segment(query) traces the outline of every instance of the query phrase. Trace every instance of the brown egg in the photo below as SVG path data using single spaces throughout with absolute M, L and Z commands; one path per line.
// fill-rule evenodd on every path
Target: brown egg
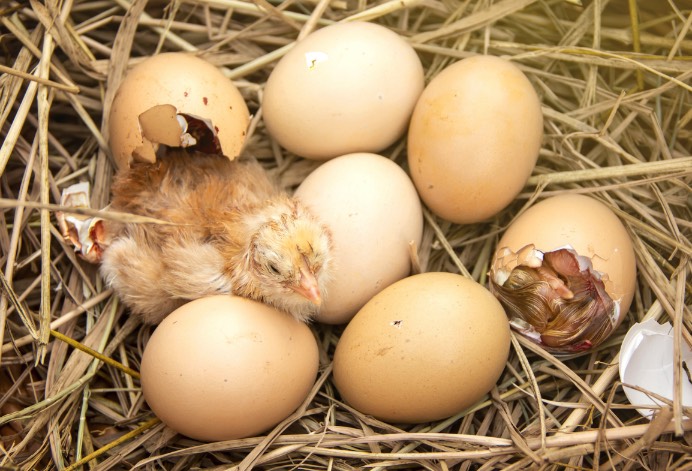
M 363 22 L 350 22 L 331 25 L 315 31 L 296 44 L 277 64 L 267 81 L 262 105 L 264 120 L 269 134 L 283 147 L 300 156 L 317 160 L 324 160 L 355 152 L 379 152 L 394 142 L 405 133 L 413 108 L 424 86 L 424 71 L 418 55 L 408 42 L 392 30 L 378 24 Z
M 238 155 L 244 143 L 249 121 L 249 111 L 240 92 L 216 67 L 201 58 L 185 53 L 160 53 L 146 59 L 131 69 L 116 92 L 110 109 L 109 120 L 110 145 L 118 168 L 128 166 L 134 156 L 137 160 L 153 162 L 155 158 L 155 144 L 175 145 L 175 140 L 171 143 L 165 136 L 170 134 L 169 129 L 175 130 L 180 120 L 183 124 L 190 122 L 191 127 L 210 126 L 222 153 L 232 159 Z M 190 146 L 187 129 L 178 129 L 178 146 Z M 140 121 L 140 114 L 153 110 Z M 150 135 L 142 136 L 148 129 Z M 160 105 L 170 106 L 154 108 Z M 165 139 L 165 143 L 157 140 Z
M 393 284 L 372 298 L 356 315 L 347 326 L 336 347 L 333 366 L 334 382 L 343 399 L 358 411 L 392 423 L 417 423 L 438 420 L 454 415 L 473 405 L 492 389 L 503 371 L 509 353 L 510 331 L 506 316 L 500 304 L 487 289 L 470 279 L 452 273 L 426 273 L 406 278 Z
M 305 400 L 315 381 L 318 365 L 318 351 L 315 339 L 307 325 L 286 314 L 254 301 L 232 296 L 213 296 L 192 301 L 173 312 L 159 324 L 145 348 L 141 366 L 141 383 L 144 397 L 154 413 L 173 430 L 189 437 L 205 441 L 225 440 L 252 436 L 269 429 L 290 415 Z
M 510 225 L 498 243 L 491 270 L 490 287 L 503 303 L 515 328 L 547 349 L 556 352 L 574 352 L 584 350 L 602 343 L 623 320 L 633 299 L 636 281 L 636 265 L 632 241 L 626 229 L 615 214 L 604 204 L 591 197 L 575 194 L 565 194 L 548 198 L 530 207 Z
M 455 63 L 442 70 L 426 87 L 417 103 L 412 116 L 408 136 L 408 160 L 412 178 L 425 204 L 438 216 L 456 223 L 473 223 L 490 218 L 508 205 L 524 186 L 536 163 L 543 136 L 543 121 L 540 101 L 530 82 L 520 69 L 508 61 L 493 56 L 474 56 Z

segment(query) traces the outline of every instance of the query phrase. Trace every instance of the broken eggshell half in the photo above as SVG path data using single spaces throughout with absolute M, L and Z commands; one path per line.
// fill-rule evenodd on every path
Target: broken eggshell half
M 201 123 L 206 123 L 199 129 L 210 128 L 218 142 L 222 154 L 232 159 L 239 155 L 245 142 L 250 117 L 248 108 L 239 90 L 216 66 L 201 58 L 187 53 L 171 52 L 154 55 L 143 60 L 128 72 L 114 95 L 108 117 L 109 143 L 118 169 L 127 168 L 133 159 L 146 162 L 155 162 L 155 144 L 166 144 L 159 141 L 164 134 L 164 140 L 184 138 L 190 131 L 180 130 L 179 118 L 184 118 L 183 127 L 197 126 Z M 161 109 L 158 105 L 168 105 Z
M 631 239 L 624 226 L 609 208 L 595 199 L 581 195 L 566 194 L 549 198 L 529 208 L 510 225 L 500 241 L 490 269 L 489 287 L 504 307 L 513 328 L 548 351 L 557 354 L 573 354 L 588 350 L 604 342 L 622 321 L 633 299 L 636 277 L 635 257 Z
M 653 319 L 634 324 L 628 331 L 622 343 L 620 351 L 619 373 L 625 394 L 632 405 L 641 406 L 649 406 L 653 408 L 642 407 L 637 409 L 640 414 L 651 420 L 656 409 L 664 404 L 656 399 L 655 395 L 673 401 L 674 395 L 674 371 L 676 367 L 675 362 L 673 328 L 669 322 L 662 324 Z M 690 376 L 689 368 L 692 363 L 692 350 L 683 340 L 680 345 L 683 370 L 680 377 L 682 395 L 681 402 L 684 407 L 692 407 L 692 380 Z M 638 387 L 653 394 L 628 387 L 627 385 Z

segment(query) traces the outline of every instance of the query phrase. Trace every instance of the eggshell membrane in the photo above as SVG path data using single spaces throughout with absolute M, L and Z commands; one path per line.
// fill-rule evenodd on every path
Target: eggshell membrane
M 336 347 L 333 365 L 334 383 L 342 397 L 348 404 L 361 412 L 391 423 L 417 423 L 438 420 L 451 416 L 473 405 L 492 389 L 502 373 L 509 354 L 510 336 L 509 324 L 501 305 L 489 291 L 473 280 L 452 273 L 425 273 L 406 278 L 393 284 L 372 298 L 356 315 L 346 327 Z
M 416 52 L 403 38 L 383 26 L 362 22 L 352 22 L 332 25 L 316 31 L 297 43 L 277 64 L 267 81 L 262 104 L 264 121 L 269 133 L 281 146 L 300 156 L 317 160 L 324 160 L 355 152 L 378 152 L 391 144 L 405 133 L 414 106 L 424 86 L 424 71 Z
M 408 275 L 411 269 L 409 243 L 413 242 L 419 247 L 422 238 L 423 220 L 421 204 L 415 189 L 407 174 L 396 164 L 383 156 L 367 153 L 356 153 L 342 156 L 324 163 L 310 174 L 297 189 L 295 196 L 304 202 L 331 230 L 333 241 L 333 275 L 327 285 L 326 296 L 317 317 L 318 321 L 329 324 L 347 323 L 371 297 L 392 283 Z
M 141 366 L 141 380 L 144 397 L 155 414 L 172 429 L 184 435 L 203 441 L 226 440 L 253 436 L 269 429 L 291 414 L 306 398 L 315 381 L 318 365 L 318 349 L 313 335 L 307 326 L 288 315 L 258 302 L 231 296 L 213 296 L 196 300 L 184 305 L 166 317 L 156 329 L 145 348 Z
M 474 223 L 490 218 L 508 205 L 524 186 L 536 163 L 543 136 L 543 120 L 540 101 L 530 82 L 520 69 L 508 61 L 494 56 L 474 56 L 455 63 L 442 70 L 426 87 L 417 103 L 412 116 L 408 136 L 408 159 L 412 178 L 424 202 L 438 216 L 455 223 Z
M 209 120 L 216 130 L 223 154 L 232 159 L 238 155 L 244 143 L 249 122 L 249 113 L 246 103 L 237 88 L 215 66 L 203 59 L 186 53 L 173 52 L 159 54 L 145 59 L 129 71 L 120 85 L 112 102 L 109 115 L 109 143 L 118 168 L 126 168 L 132 160 L 133 151 L 144 144 L 138 119 L 139 115 L 157 105 L 173 105 L 179 112 Z M 140 159 L 153 161 L 153 157 L 140 157 Z
M 620 302 L 620 316 L 617 324 L 621 323 L 632 302 L 636 283 L 636 263 L 632 240 L 622 222 L 606 205 L 591 197 L 577 194 L 564 194 L 548 198 L 533 205 L 513 221 L 501 238 L 497 246 L 499 250 L 505 246 L 514 252 L 532 243 L 538 251 L 549 252 L 569 245 L 580 255 L 590 258 L 594 269 L 608 277 L 609 282 L 605 283 L 605 290 L 613 300 Z

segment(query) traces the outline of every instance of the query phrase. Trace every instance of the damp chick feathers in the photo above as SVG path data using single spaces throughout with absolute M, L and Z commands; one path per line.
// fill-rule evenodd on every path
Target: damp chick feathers
M 172 224 L 152 224 L 109 222 L 107 226 L 109 245 L 104 252 L 100 269 L 105 279 L 128 307 L 146 323 L 155 324 L 185 302 L 208 295 L 232 294 L 256 300 L 275 307 L 302 321 L 311 320 L 321 304 L 330 270 L 331 237 L 328 229 L 298 201 L 281 191 L 257 162 L 232 161 L 223 156 L 170 149 L 154 163 L 133 163 L 129 169 L 120 172 L 113 183 L 111 209 L 166 221 Z

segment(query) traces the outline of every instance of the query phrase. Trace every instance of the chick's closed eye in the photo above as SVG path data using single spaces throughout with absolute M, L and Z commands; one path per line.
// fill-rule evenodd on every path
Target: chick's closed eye
M 283 206 L 276 202 L 266 209 L 266 221 L 256 220 L 259 227 L 253 239 L 252 248 L 254 262 L 251 271 L 253 278 L 247 285 L 248 289 L 256 289 L 262 292 L 266 302 L 293 313 L 296 317 L 307 320 L 316 313 L 326 293 L 327 274 L 330 265 L 331 237 L 328 230 L 313 216 L 293 199 L 286 199 Z

